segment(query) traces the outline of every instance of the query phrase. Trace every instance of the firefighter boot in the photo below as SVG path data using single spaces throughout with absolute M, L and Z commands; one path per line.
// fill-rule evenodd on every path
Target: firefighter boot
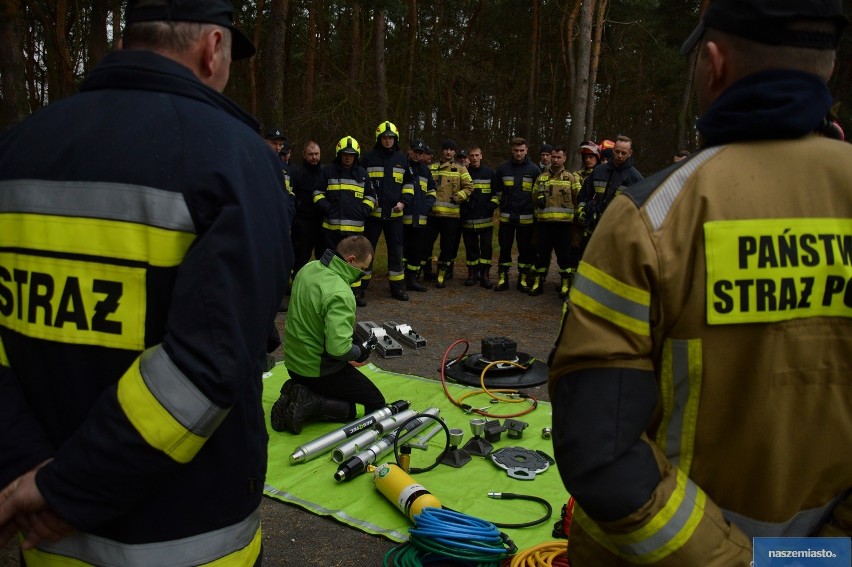
M 477 284 L 479 280 L 479 268 L 476 266 L 468 266 L 468 274 L 467 278 L 464 283 L 465 286 L 472 286 Z
M 572 272 L 562 273 L 561 278 L 559 296 L 563 300 L 568 298 L 571 288 L 573 284 L 574 273 Z
M 519 269 L 519 274 L 517 282 L 517 289 L 522 292 L 527 293 L 530 291 L 530 278 L 528 269 Z
M 276 431 L 287 431 L 294 434 L 300 434 L 304 423 L 315 418 L 321 418 L 333 421 L 345 421 L 351 418 L 352 407 L 349 402 L 330 398 L 326 398 L 315 393 L 307 387 L 289 379 L 282 388 L 280 397 L 272 407 L 270 416 L 272 428 Z
M 407 269 L 405 279 L 407 291 L 426 292 L 427 288 L 419 283 L 417 280 L 418 272 L 408 270 Z
M 454 261 L 449 262 L 446 273 L 445 278 L 445 280 L 449 280 L 453 279 L 454 267 L 454 262 L 456 261 L 452 260 Z
M 494 288 L 495 291 L 503 291 L 509 288 L 508 274 L 509 276 L 509 268 L 505 268 L 501 266 L 498 269 L 498 280 L 497 284 Z
M 438 267 L 438 271 L 436 279 L 436 288 L 445 288 L 446 284 L 445 282 L 447 278 L 448 267 L 446 263 L 439 262 Z
M 530 285 L 529 294 L 531 296 L 537 296 L 542 294 L 543 290 L 544 277 L 540 274 L 535 274 L 532 280 L 532 284 Z
M 480 286 L 486 289 L 490 289 L 494 286 L 490 279 L 490 272 L 491 266 L 487 264 L 480 265 L 480 273 L 479 271 L 480 279 Z
M 390 291 L 391 297 L 397 300 L 402 301 L 408 301 L 409 297 L 404 288 L 404 281 L 391 281 L 390 284 Z
M 435 278 L 433 271 L 431 258 L 423 264 L 422 263 L 420 272 L 422 275 L 422 281 L 425 282 L 433 281 Z

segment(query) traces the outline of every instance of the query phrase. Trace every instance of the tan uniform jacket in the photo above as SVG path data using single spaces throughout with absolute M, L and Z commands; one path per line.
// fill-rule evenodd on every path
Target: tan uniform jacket
M 852 146 L 813 135 L 797 140 L 748 142 L 710 148 L 613 199 L 581 262 L 551 368 L 551 396 L 562 376 L 584 369 L 627 368 L 654 372 L 658 389 L 658 403 L 645 440 L 654 450 L 662 479 L 646 505 L 622 520 L 602 526 L 578 511 L 569 549 L 573 565 L 615 565 L 628 562 L 664 565 L 747 565 L 751 558 L 751 536 L 851 535 L 852 529 L 852 457 Z
M 535 208 L 534 212 L 536 221 L 541 222 L 572 222 L 577 204 L 577 195 L 580 189 L 580 181 L 572 174 L 563 168 L 556 171 L 549 167 L 535 180 L 532 197 Z
M 450 160 L 431 165 L 430 169 L 436 184 L 436 201 L 429 213 L 430 216 L 460 218 L 460 203 L 466 200 L 473 193 L 473 181 L 465 167 Z

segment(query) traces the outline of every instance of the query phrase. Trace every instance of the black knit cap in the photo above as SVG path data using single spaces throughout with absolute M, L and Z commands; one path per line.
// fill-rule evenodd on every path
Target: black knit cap
M 712 0 L 708 6 L 702 19 L 681 48 L 681 55 L 687 55 L 694 49 L 708 27 L 764 44 L 779 45 L 821 49 L 833 49 L 837 47 L 842 32 L 848 22 L 843 13 L 842 0 Z M 821 33 L 789 29 L 789 23 L 800 19 L 832 21 L 835 25 L 836 33 Z
M 441 144 L 441 149 L 444 150 L 449 149 L 453 150 L 457 150 L 458 147 L 455 141 L 451 139 L 445 139 Z
M 129 0 L 126 15 L 126 21 L 128 25 L 135 23 L 155 21 L 167 21 L 209 23 L 219 25 L 229 29 L 232 34 L 232 59 L 236 60 L 248 58 L 255 54 L 255 47 L 249 38 L 234 25 L 234 9 L 230 0 Z

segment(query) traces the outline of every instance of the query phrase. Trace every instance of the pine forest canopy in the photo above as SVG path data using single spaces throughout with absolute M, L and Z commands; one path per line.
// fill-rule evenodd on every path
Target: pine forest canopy
M 336 140 L 346 134 L 355 136 L 364 147 L 372 147 L 375 124 L 388 118 L 399 127 L 403 146 L 416 137 L 435 147 L 449 136 L 462 146 L 475 143 L 483 148 L 486 163 L 493 164 L 509 156 L 508 140 L 517 135 L 529 139 L 534 159 L 542 142 L 578 147 L 586 139 L 612 139 L 621 132 L 634 139 L 638 167 L 648 174 L 668 164 L 677 148 L 696 149 L 696 107 L 692 85 L 691 61 L 679 55 L 678 48 L 697 21 L 704 0 L 400 0 L 234 0 L 239 25 L 258 44 L 258 56 L 247 62 L 235 62 L 226 94 L 257 116 L 264 127 L 283 127 L 298 157 L 303 141 L 317 139 L 328 159 Z M 6 127 L 53 100 L 75 93 L 86 72 L 113 47 L 114 31 L 122 28 L 122 0 L 0 0 L 0 128 Z M 852 132 L 852 32 L 845 33 L 831 85 L 843 129 Z M 852 17 L 852 3 L 845 3 L 848 16 Z

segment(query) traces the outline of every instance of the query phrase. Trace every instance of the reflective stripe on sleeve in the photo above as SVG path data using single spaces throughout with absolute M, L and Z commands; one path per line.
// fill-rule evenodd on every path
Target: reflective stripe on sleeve
M 667 557 L 682 547 L 694 533 L 703 516 L 707 498 L 705 493 L 681 471 L 677 470 L 676 487 L 666 503 L 650 521 L 635 531 L 625 534 L 614 534 L 606 533 L 590 518 L 585 514 L 579 506 L 575 507 L 575 518 L 586 532 L 601 545 L 620 557 L 634 563 L 645 564 L 655 563 Z
M 148 567 L 156 565 L 168 565 L 174 567 L 202 566 L 207 567 L 250 567 L 255 564 L 260 553 L 262 538 L 259 508 L 243 521 L 214 531 L 176 540 L 143 544 L 126 544 L 90 534 L 78 533 L 63 538 L 56 543 L 42 542 L 37 549 L 24 552 L 25 563 L 31 567 L 73 567 L 93 565 L 113 565 L 125 567 Z
M 689 340 L 668 340 L 664 343 L 662 355 L 661 374 L 662 419 L 656 437 L 657 443 L 669 459 L 685 473 L 689 475 L 694 449 L 694 443 L 703 370 L 701 341 L 697 339 Z
M 182 373 L 159 345 L 145 351 L 122 377 L 118 384 L 118 399 L 123 411 L 139 434 L 153 447 L 163 452 L 179 463 L 187 463 L 192 459 L 226 416 L 230 410 L 216 406 Z
M 650 293 L 619 281 L 611 276 L 585 262 L 581 262 L 575 278 L 570 297 L 572 303 L 631 332 L 643 336 L 650 336 Z
M 355 221 L 331 219 L 325 219 L 322 224 L 323 227 L 329 230 L 359 233 L 363 232 L 364 228 L 364 221 Z

